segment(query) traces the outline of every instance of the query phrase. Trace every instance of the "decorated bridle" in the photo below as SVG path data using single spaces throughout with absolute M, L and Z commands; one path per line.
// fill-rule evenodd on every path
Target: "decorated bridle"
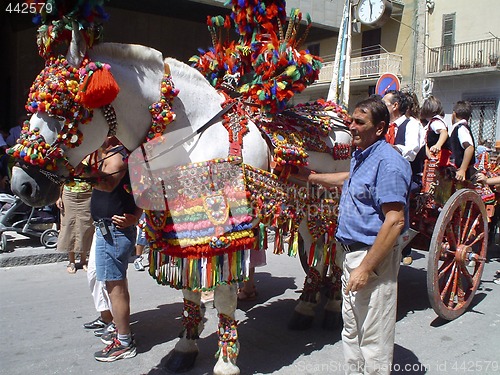
M 55 179 L 52 172 L 58 169 L 57 163 L 62 161 L 64 166 L 68 169 L 70 176 L 74 176 L 75 170 L 66 157 L 64 150 L 77 147 L 81 144 L 83 136 L 78 125 L 87 123 L 92 120 L 94 108 L 99 108 L 103 113 L 109 127 L 108 136 L 115 135 L 117 125 L 115 112 L 111 104 L 119 92 L 119 88 L 110 72 L 110 65 L 92 61 L 87 58 L 83 59 L 80 68 L 72 67 L 64 56 L 47 58 L 44 68 L 32 85 L 25 108 L 30 114 L 43 113 L 64 123 L 56 138 L 51 144 L 47 143 L 38 128 L 30 129 L 30 122 L 25 120 L 18 143 L 7 151 L 10 155 L 28 165 L 34 166 L 46 171 L 51 180 Z

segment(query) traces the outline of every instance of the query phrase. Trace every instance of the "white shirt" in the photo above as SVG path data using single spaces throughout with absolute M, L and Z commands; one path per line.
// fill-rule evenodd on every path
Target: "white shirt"
M 465 145 L 467 142 L 470 146 L 474 144 L 470 133 L 467 128 L 463 126 L 458 129 L 458 138 L 460 143 L 465 150 Z M 460 123 L 461 124 L 467 124 L 467 120 L 461 120 L 453 124 L 452 124 L 448 130 L 450 137 Z
M 425 132 L 420 122 L 414 118 L 410 118 L 406 126 L 405 139 L 405 145 L 394 145 L 399 150 L 401 154 L 407 161 L 411 162 L 413 161 L 423 145 L 425 144 Z M 404 114 L 394 122 L 396 125 L 395 132 L 396 136 L 399 128 L 399 127 L 407 118 Z
M 431 130 L 433 130 L 436 134 L 440 134 L 438 130 L 448 130 L 446 124 L 441 116 L 434 116 L 431 120 L 430 124 Z

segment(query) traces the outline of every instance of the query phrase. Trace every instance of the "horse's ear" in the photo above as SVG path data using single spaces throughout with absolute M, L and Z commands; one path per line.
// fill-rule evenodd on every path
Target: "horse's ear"
M 74 67 L 79 68 L 81 64 L 86 53 L 86 43 L 84 37 L 79 29 L 79 25 L 76 21 L 72 21 L 72 37 L 66 58 L 70 65 Z

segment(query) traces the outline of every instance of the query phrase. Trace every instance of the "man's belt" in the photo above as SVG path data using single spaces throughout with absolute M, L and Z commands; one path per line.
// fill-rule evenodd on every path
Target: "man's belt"
M 356 242 L 349 245 L 343 244 L 341 244 L 341 245 L 345 252 L 353 252 L 363 250 L 365 250 L 371 246 L 360 242 Z

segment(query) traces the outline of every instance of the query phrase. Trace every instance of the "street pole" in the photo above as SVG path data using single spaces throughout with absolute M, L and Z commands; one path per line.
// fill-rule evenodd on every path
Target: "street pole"
M 350 89 L 350 72 L 351 50 L 352 13 L 352 7 L 351 0 L 345 0 L 341 25 L 336 50 L 333 75 L 329 90 L 327 97 L 327 101 L 332 101 L 338 104 L 343 108 L 347 110 L 348 109 Z

